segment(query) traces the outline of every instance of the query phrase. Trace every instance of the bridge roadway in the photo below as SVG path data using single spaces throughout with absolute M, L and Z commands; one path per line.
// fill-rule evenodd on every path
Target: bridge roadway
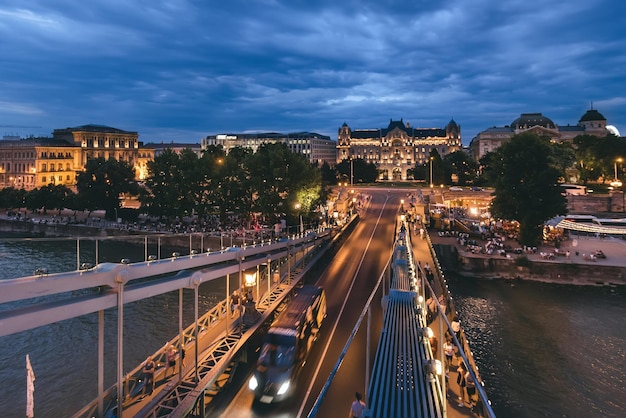
M 211 417 L 267 417 L 342 416 L 348 412 L 356 390 L 367 396 L 370 379 L 367 370 L 373 370 L 374 358 L 383 324 L 381 302 L 384 295 L 380 288 L 376 288 L 381 275 L 389 274 L 388 268 L 394 241 L 395 224 L 401 203 L 408 190 L 388 190 L 377 188 L 358 188 L 356 197 L 365 203 L 359 213 L 359 222 L 336 253 L 331 263 L 320 275 L 316 284 L 327 290 L 327 318 L 322 327 L 319 338 L 301 372 L 291 397 L 279 404 L 266 405 L 255 401 L 247 386 L 248 374 L 233 382 L 232 389 L 219 406 L 211 411 Z M 446 387 L 447 416 L 456 417 L 477 416 L 468 409 L 457 407 L 459 391 L 457 386 Z M 414 260 L 435 266 L 434 253 L 428 240 L 415 239 Z M 436 319 L 431 325 L 436 333 L 440 332 L 439 323 Z M 366 309 L 371 313 L 371 320 L 362 320 Z M 443 285 L 435 285 L 437 294 L 441 294 Z M 366 306 L 373 293 L 371 306 Z M 453 370 L 451 380 L 457 376 Z M 434 272 L 439 277 L 440 269 Z M 462 360 L 455 359 L 455 364 Z
M 347 413 L 355 390 L 367 394 L 368 372 L 374 363 L 369 353 L 376 351 L 377 338 L 371 339 L 370 335 L 379 335 L 382 328 L 382 312 L 377 303 L 371 305 L 373 319 L 366 332 L 360 328 L 350 345 L 337 372 L 333 371 L 362 308 L 370 296 L 378 279 L 388 266 L 394 235 L 394 224 L 404 191 L 362 190 L 359 194 L 369 196 L 361 213 L 361 219 L 338 253 L 335 260 L 322 274 L 317 283 L 325 288 L 328 295 L 328 318 L 322 328 L 321 340 L 314 347 L 311 357 L 303 369 L 299 380 L 310 384 L 298 384 L 292 397 L 282 405 L 268 407 L 252 402 L 244 382 L 240 391 L 225 408 L 211 412 L 211 416 L 302 416 L 312 409 L 317 395 L 333 374 L 330 389 L 322 399 L 317 416 L 336 416 L 338 410 Z M 245 269 L 273 260 L 295 264 L 293 248 L 310 244 L 310 237 L 301 237 L 289 243 L 275 243 L 260 249 L 249 248 L 244 256 L 240 249 L 214 253 L 211 261 L 199 261 L 206 254 L 128 265 L 100 265 L 89 272 L 72 273 L 81 276 L 80 290 L 102 285 L 105 289 L 99 297 L 88 296 L 74 304 L 71 315 L 67 313 L 65 300 L 55 300 L 38 307 L 40 315 L 33 315 L 32 309 L 0 314 L 0 336 L 19 331 L 18 322 L 26 329 L 69 317 L 121 306 L 129 300 L 138 300 L 140 293 L 146 296 L 186 288 L 197 289 L 200 282 L 231 274 L 240 274 Z M 138 392 L 141 388 L 139 367 L 125 376 L 118 367 L 117 397 L 124 400 L 124 409 L 134 416 L 157 416 L 155 406 L 171 395 L 170 411 L 160 410 L 160 416 L 204 415 L 205 401 L 211 399 L 211 383 L 225 384 L 223 371 L 203 374 L 195 365 L 205 360 L 215 363 L 215 358 L 209 358 L 216 352 L 236 352 L 241 341 L 228 312 L 226 301 L 222 302 L 200 322 L 198 317 L 196 292 L 196 307 L 197 328 L 183 332 L 172 341 L 187 350 L 185 369 L 177 373 L 176 377 L 164 378 L 161 370 L 157 377 L 157 388 L 152 395 L 139 400 Z M 57 283 L 66 292 L 76 285 L 65 275 L 54 275 L 56 292 L 52 292 L 50 277 L 35 277 L 19 279 L 18 299 L 25 299 L 44 292 L 58 293 Z M 140 279 L 139 268 L 150 270 L 157 277 L 185 269 L 190 274 L 155 280 L 150 291 Z M 99 405 L 92 405 L 75 416 L 104 416 L 105 404 L 103 394 Z M 416 260 L 436 265 L 432 248 L 416 249 Z M 186 388 L 188 399 L 195 399 L 193 405 L 181 402 L 180 393 L 190 372 L 195 386 Z M 286 283 L 282 282 L 268 293 L 288 294 L 290 283 L 289 278 Z M 201 347 L 217 341 L 224 346 L 214 346 L 211 355 L 203 356 Z M 262 315 L 275 301 L 271 296 L 258 305 Z M 448 416 L 472 416 L 466 409 L 454 414 L 454 408 L 448 408 Z M 205 397 L 195 390 L 201 380 Z M 154 356 L 163 365 L 163 350 Z M 198 335 L 199 345 L 194 345 L 194 335 Z M 454 390 L 448 387 L 448 398 L 454 394 Z M 138 284 L 124 287 L 136 279 Z M 182 404 L 185 411 L 175 409 Z M 382 300 L 382 293 L 373 300 Z M 287 277 L 292 278 L 292 272 L 288 271 Z M 7 293 L 0 291 L 0 298 Z

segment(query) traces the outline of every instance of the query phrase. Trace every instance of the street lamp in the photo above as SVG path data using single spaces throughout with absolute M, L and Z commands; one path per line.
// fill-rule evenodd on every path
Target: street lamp
M 430 162 L 430 188 L 433 188 L 433 168 L 432 164 L 433 162 L 433 158 L 432 156 L 429 158 Z
M 613 181 L 609 184 L 614 187 L 620 187 L 622 186 L 622 182 L 620 181 L 618 177 L 617 165 L 618 161 L 620 163 L 622 162 L 622 158 L 617 158 L 614 163 L 614 181 Z

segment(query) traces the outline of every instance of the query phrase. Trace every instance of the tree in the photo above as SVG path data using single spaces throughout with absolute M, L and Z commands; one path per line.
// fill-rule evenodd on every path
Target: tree
M 351 183 L 374 183 L 378 178 L 378 170 L 375 164 L 367 162 L 361 158 L 356 158 L 351 161 L 346 159 L 341 161 L 336 167 L 339 177 L 345 179 L 346 182 Z
M 451 175 L 456 175 L 458 179 L 458 184 L 463 185 L 474 183 L 477 177 L 478 165 L 465 151 L 457 151 L 445 156 L 443 160 L 446 175 L 446 179 L 448 184 L 452 183 L 451 179 Z
M 252 206 L 253 212 L 259 212 L 273 221 L 280 219 L 284 213 L 288 218 L 288 222 L 293 222 L 301 213 L 306 218 L 319 203 L 322 190 L 321 172 L 304 155 L 291 151 L 284 143 L 264 144 L 260 146 L 255 154 L 249 156 L 246 161 L 251 188 L 254 192 Z
M 135 175 L 133 168 L 126 162 L 113 159 L 96 158 L 88 160 L 85 166 L 85 170 L 77 175 L 77 188 L 78 192 L 84 200 L 86 207 L 89 211 L 101 209 L 105 210 L 105 217 L 108 219 L 114 219 L 120 206 L 120 194 L 127 193 L 134 195 L 138 193 L 138 186 L 134 179 Z
M 556 215 L 566 213 L 566 199 L 561 193 L 558 183 L 560 172 L 553 164 L 551 157 L 553 149 L 548 139 L 529 133 L 524 133 L 515 136 L 496 150 L 490 158 L 492 163 L 489 169 L 490 176 L 495 188 L 491 211 L 494 216 L 502 219 L 517 220 L 520 224 L 520 231 L 519 242 L 523 245 L 534 246 L 540 243 L 544 222 Z
M 322 180 L 323 184 L 328 185 L 333 185 L 337 184 L 337 174 L 336 170 L 331 167 L 330 166 L 327 162 L 324 162 L 320 168 L 321 172 Z
M 429 170 L 428 175 L 428 183 L 435 185 L 445 184 L 446 183 L 444 167 L 442 159 L 436 148 L 432 148 L 429 157 L 428 166 Z M 432 178 L 430 177 L 432 173 Z
M 552 143 L 551 145 L 552 153 L 550 154 L 551 164 L 558 169 L 563 180 L 567 182 L 567 175 L 566 170 L 574 166 L 576 159 L 575 153 L 574 149 L 571 144 L 567 143 Z
M 168 148 L 161 155 L 157 156 L 147 164 L 148 172 L 145 181 L 145 188 L 141 193 L 139 199 L 143 208 L 149 215 L 169 219 L 175 218 L 183 213 L 182 206 L 179 201 L 180 195 L 185 190 L 181 190 L 179 166 L 180 161 L 178 155 L 172 150 Z

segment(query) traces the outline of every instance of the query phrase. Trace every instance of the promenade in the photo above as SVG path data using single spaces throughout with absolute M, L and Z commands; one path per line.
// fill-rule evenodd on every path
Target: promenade
M 524 255 L 531 261 L 547 263 L 568 263 L 586 265 L 600 265 L 607 266 L 626 267 L 626 240 L 610 237 L 601 238 L 593 236 L 575 236 L 562 242 L 559 251 L 563 253 L 570 252 L 570 257 L 558 256 L 551 258 L 544 258 L 541 254 L 555 253 L 555 247 L 552 245 L 540 245 L 535 253 L 525 253 Z M 483 258 L 505 258 L 497 254 L 491 254 L 473 253 L 464 246 L 459 244 L 456 237 L 450 236 L 440 236 L 436 230 L 430 230 L 431 241 L 435 244 L 455 245 L 460 254 L 471 254 L 472 257 Z M 593 261 L 586 256 L 600 250 L 605 254 L 606 258 L 597 258 Z M 506 240 L 504 244 L 514 248 L 520 247 L 515 240 Z M 487 242 L 486 240 L 476 239 L 478 246 L 484 246 Z M 511 254 L 512 257 L 517 254 Z
M 447 404 L 446 408 L 447 416 L 451 418 L 470 417 L 480 416 L 479 414 L 472 411 L 472 405 L 476 405 L 477 395 L 474 395 L 474 399 L 470 401 L 462 388 L 457 383 L 458 374 L 457 369 L 462 361 L 461 357 L 453 356 L 453 358 L 446 381 L 446 394 Z M 428 240 L 420 238 L 419 233 L 412 232 L 411 242 L 413 250 L 415 262 L 423 266 L 427 265 L 431 266 L 436 277 L 431 284 L 437 296 L 445 294 L 441 286 L 442 278 L 438 277 L 438 273 L 435 267 L 437 265 L 431 254 Z M 447 325 L 438 314 L 429 326 L 433 331 L 435 336 L 440 344 L 445 342 L 445 333 L 447 329 Z M 454 314 L 448 313 L 448 320 L 451 321 Z M 431 234 L 431 239 L 434 239 L 435 234 Z M 439 331 L 443 329 L 444 336 Z M 440 353 L 438 353 L 436 358 L 440 358 Z

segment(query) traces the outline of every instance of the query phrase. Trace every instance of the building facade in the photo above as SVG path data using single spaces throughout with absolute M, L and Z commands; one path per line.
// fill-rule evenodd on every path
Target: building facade
M 80 156 L 80 148 L 61 140 L 56 140 L 49 138 L 30 138 L 19 140 L 0 140 L 0 184 L 1 188 L 10 187 L 19 189 L 32 190 L 49 184 L 73 187 L 76 181 L 76 173 Z
M 479 133 L 470 143 L 470 155 L 477 161 L 487 153 L 495 150 L 515 135 L 526 132 L 530 132 L 549 137 L 553 141 L 571 143 L 576 136 L 583 135 L 590 135 L 602 137 L 614 132 L 607 125 L 606 118 L 595 109 L 589 109 L 580 119 L 577 125 L 558 126 L 549 118 L 539 113 L 523 113 L 509 125 L 489 128 Z
M 217 146 L 221 146 L 227 154 L 231 148 L 238 147 L 250 148 L 255 153 L 261 144 L 268 143 L 283 143 L 287 145 L 290 150 L 296 153 L 302 154 L 308 158 L 311 163 L 323 164 L 325 162 L 333 166 L 336 161 L 337 143 L 326 136 L 315 133 L 307 132 L 297 132 L 288 134 L 276 133 L 234 134 L 221 134 L 209 136 L 201 140 L 201 146 L 203 150 L 212 145 Z
M 89 124 L 76 127 L 70 127 L 63 129 L 54 129 L 52 138 L 65 141 L 79 147 L 81 151 L 78 166 L 81 170 L 86 164 L 88 160 L 96 158 L 113 159 L 126 162 L 135 168 L 136 179 L 143 180 L 147 174 L 147 162 L 154 158 L 154 151 L 143 147 L 139 141 L 137 132 L 123 130 L 102 125 Z
M 377 166 L 380 180 L 409 180 L 408 170 L 415 168 L 416 164 L 426 164 L 429 160 L 431 152 L 434 148 L 442 156 L 461 150 L 461 128 L 453 119 L 443 128 L 414 128 L 401 120 L 399 121 L 391 120 L 387 128 L 379 129 L 361 129 L 353 130 L 345 123 L 338 129 L 337 154 L 337 163 L 346 160 L 360 158 Z
M 81 172 L 89 159 L 101 157 L 107 159 L 112 158 L 129 163 L 135 170 L 136 180 L 143 180 L 147 173 L 147 163 L 154 159 L 154 150 L 142 147 L 136 132 L 130 132 L 99 125 L 86 125 L 73 128 L 55 129 L 51 138 L 4 139 L 0 141 L 0 188 L 11 187 L 20 189 L 31 190 L 52 184 L 75 188 L 77 173 Z

